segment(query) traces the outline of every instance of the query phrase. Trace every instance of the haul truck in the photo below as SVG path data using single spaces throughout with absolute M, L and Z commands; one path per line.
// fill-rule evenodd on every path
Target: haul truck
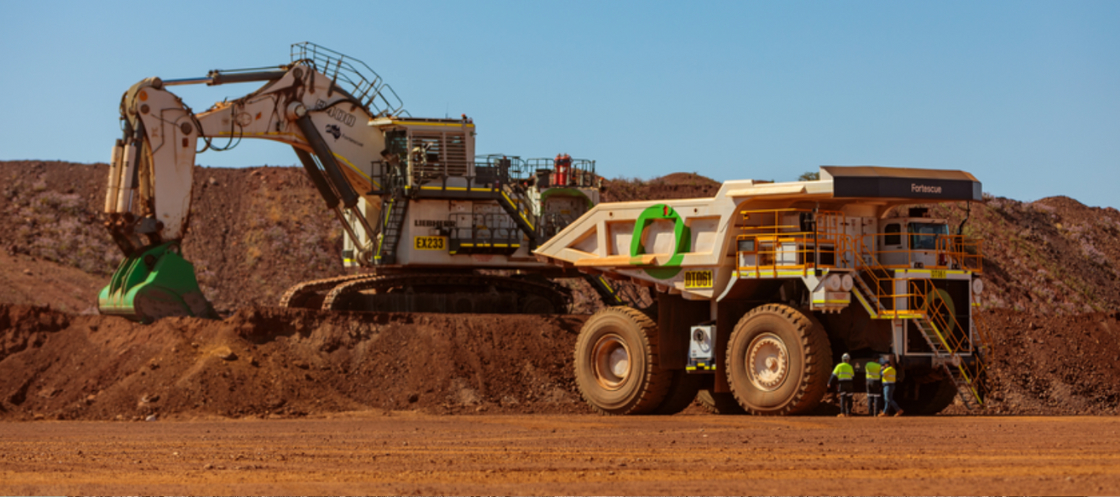
M 122 97 L 120 107 L 123 135 L 113 147 L 105 205 L 106 227 L 126 257 L 98 298 L 99 311 L 145 322 L 172 315 L 215 316 L 213 309 L 198 287 L 193 266 L 180 255 L 181 240 L 188 234 L 193 170 L 197 148 L 222 150 L 244 139 L 263 139 L 290 146 L 346 235 L 345 262 L 352 274 L 300 283 L 283 294 L 280 306 L 383 311 L 564 313 L 570 293 L 552 279 L 579 275 L 536 260 L 529 251 L 600 201 L 594 161 L 559 156 L 554 159 L 528 160 L 499 155 L 475 157 L 475 124 L 469 119 L 411 118 L 390 86 L 363 62 L 308 42 L 292 45 L 290 63 L 264 68 L 210 72 L 206 77 L 174 80 L 147 78 L 133 85 Z M 262 86 L 241 98 L 223 101 L 196 115 L 171 89 L 177 85 L 255 83 Z M 603 278 L 587 278 L 606 302 L 621 302 Z
M 684 408 L 697 396 L 711 411 L 780 415 L 811 412 L 821 403 L 832 368 L 844 352 L 851 354 L 860 384 L 865 363 L 887 358 L 896 362 L 901 376 L 897 400 L 908 414 L 938 413 L 957 397 L 969 408 L 983 406 L 989 389 L 984 362 L 988 350 L 975 311 L 983 288 L 981 242 L 962 235 L 964 223 L 954 227 L 918 205 L 981 200 L 981 184 L 971 174 L 960 171 L 875 167 L 821 166 L 818 180 L 781 183 L 746 180 L 725 182 L 713 198 L 599 204 L 534 251 L 539 259 L 587 274 L 634 282 L 657 291 L 657 312 L 648 314 L 623 306 L 608 307 L 592 316 L 581 330 L 575 349 L 575 377 L 583 397 L 594 409 L 607 414 L 674 413 Z

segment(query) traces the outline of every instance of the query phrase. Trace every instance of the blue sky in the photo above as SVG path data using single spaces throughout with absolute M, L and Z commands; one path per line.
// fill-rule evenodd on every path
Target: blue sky
M 1120 2 L 329 2 L 16 2 L 0 2 L 0 44 L 5 54 L 5 76 L 1 80 L 7 118 L 0 120 L 0 160 L 33 159 L 103 162 L 119 134 L 117 105 L 124 90 L 143 77 L 181 78 L 205 75 L 206 71 L 288 63 L 290 43 L 308 40 L 363 60 L 395 88 L 414 117 L 470 116 L 478 126 L 477 150 L 539 158 L 564 152 L 596 160 L 603 176 L 650 178 L 678 171 L 695 172 L 720 180 L 744 178 L 790 180 L 821 165 L 876 165 L 960 169 L 975 173 L 989 193 L 1024 200 L 1067 194 L 1089 205 L 1120 207 L 1115 189 L 1120 181 Z M 201 154 L 197 163 L 216 166 L 292 165 L 297 161 L 287 146 L 247 140 L 232 152 Z M 195 110 L 253 91 L 253 84 L 176 89 Z

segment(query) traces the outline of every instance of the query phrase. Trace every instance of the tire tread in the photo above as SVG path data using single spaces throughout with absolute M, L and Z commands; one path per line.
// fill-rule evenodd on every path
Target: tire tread
M 739 333 L 742 325 L 757 315 L 765 313 L 776 313 L 792 324 L 800 341 L 800 345 L 804 353 L 804 363 L 798 389 L 792 396 L 792 401 L 777 411 L 761 411 L 750 408 L 740 392 L 735 391 L 731 367 L 724 368 L 732 387 L 732 392 L 739 403 L 747 412 L 757 415 L 790 415 L 808 412 L 817 406 L 827 390 L 827 380 L 831 372 L 829 368 L 831 361 L 831 346 L 823 326 L 810 314 L 783 304 L 766 304 L 753 309 L 742 317 L 737 324 L 728 344 L 735 342 L 735 334 Z
M 659 350 L 657 325 L 649 316 L 634 308 L 623 306 L 612 306 L 599 311 L 590 318 L 584 328 L 596 321 L 598 317 L 609 314 L 617 314 L 636 326 L 640 342 L 639 345 L 645 354 L 646 371 L 642 372 L 642 376 L 649 377 L 635 401 L 621 411 L 608 411 L 597 405 L 586 395 L 578 372 L 575 376 L 583 398 L 592 409 L 601 414 L 612 415 L 645 414 L 655 411 L 662 403 L 669 391 L 673 378 L 673 371 L 657 368 Z M 579 368 L 584 362 L 579 352 L 586 348 L 590 334 L 581 332 L 577 342 L 575 356 L 575 367 Z

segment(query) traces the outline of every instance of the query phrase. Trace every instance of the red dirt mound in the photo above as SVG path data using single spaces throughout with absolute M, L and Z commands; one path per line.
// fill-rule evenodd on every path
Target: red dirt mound
M 183 253 L 194 263 L 204 293 L 220 311 L 229 312 L 248 305 L 272 306 L 289 286 L 297 282 L 341 274 L 341 231 L 301 169 L 292 166 L 237 169 L 196 167 L 191 228 Z M 1120 212 L 1113 208 L 1087 207 L 1068 197 L 1052 197 L 1029 203 L 996 197 L 973 203 L 965 233 L 983 238 L 986 287 L 985 306 L 1048 314 L 1057 313 L 1066 315 L 1120 309 Z M 18 261 L 0 260 L 0 282 L 19 280 L 25 269 L 40 273 L 38 265 L 43 260 L 79 269 L 92 277 L 72 280 L 107 280 L 121 259 L 100 222 L 107 165 L 36 161 L 0 161 L 0 232 L 6 234 L 0 247 L 13 256 L 29 256 Z M 604 181 L 604 201 L 641 200 L 712 196 L 721 184 L 694 173 L 677 173 L 650 180 L 616 178 Z M 94 303 L 95 294 L 84 301 L 66 297 L 66 301 L 50 292 L 14 295 L 0 291 L 0 303 L 48 303 L 71 312 L 82 312 Z M 569 282 L 577 294 L 572 313 L 591 313 L 600 307 L 594 293 L 585 283 Z M 951 218 L 955 226 L 966 214 L 959 205 L 934 206 L 934 216 Z
M 1117 414 L 1120 406 L 1120 312 L 1093 313 L 1070 316 L 1041 316 L 1005 310 L 995 310 L 983 314 L 983 322 L 993 341 L 994 352 L 990 367 L 997 389 L 990 406 L 995 413 L 1025 414 Z
M 192 194 L 192 208 L 188 236 L 184 239 L 183 254 L 194 264 L 201 289 L 221 313 L 252 305 L 275 306 L 286 289 L 297 282 L 343 274 L 341 252 L 341 230 L 301 168 L 272 167 L 236 169 L 195 167 Z M 75 268 L 91 275 L 77 280 L 100 280 L 103 287 L 123 257 L 101 223 L 108 165 L 37 161 L 0 161 L 0 232 L 5 233 L 0 249 L 13 256 L 29 256 L 18 262 L 0 259 L 0 281 L 17 278 L 26 268 L 40 274 L 39 262 L 45 261 Z M 86 302 L 58 301 L 50 291 L 33 302 L 58 306 L 63 302 L 71 312 L 81 312 L 96 302 L 96 288 Z M 0 293 L 0 303 L 29 303 L 30 298 L 9 298 Z
M 587 412 L 571 381 L 571 351 L 583 317 L 335 313 L 274 308 L 245 308 L 222 322 L 180 317 L 165 319 L 151 325 L 139 325 L 116 317 L 68 315 L 40 307 L 1 305 L 0 310 L 0 417 L 11 419 L 135 419 L 153 414 L 187 416 L 300 416 L 312 413 L 373 409 L 414 410 L 435 413 L 483 412 Z
M 604 190 L 602 196 L 602 201 L 611 202 L 664 199 L 695 198 L 712 197 L 718 192 L 721 183 L 695 173 L 675 173 L 650 180 L 617 178 L 603 181 Z
M 27 255 L 0 251 L 0 302 L 4 303 L 32 305 L 50 303 L 53 309 L 71 313 L 80 313 L 91 314 L 96 313 L 97 294 L 105 284 L 107 278 L 87 273 L 71 266 Z
M 298 416 L 356 410 L 415 410 L 431 413 L 564 413 L 591 412 L 580 399 L 572 377 L 572 348 L 585 316 L 550 316 L 335 313 L 274 308 L 244 308 L 222 322 L 172 317 L 147 326 L 108 316 L 73 316 L 41 307 L 0 304 L 0 419 L 140 419 L 153 414 L 176 417 L 211 416 Z M 991 369 L 997 390 L 986 414 L 1116 414 L 1120 401 L 1120 313 L 1100 313 L 1048 319 L 1005 310 L 984 314 L 995 345 Z M 960 405 L 949 408 L 945 414 L 966 414 Z
M 964 228 L 965 234 L 983 239 L 985 294 L 983 300 L 985 308 L 1002 308 L 1044 315 L 1072 315 L 1090 312 L 1106 312 L 1120 309 L 1120 212 L 1113 208 L 1089 207 L 1067 197 L 1052 197 L 1033 202 L 1023 202 L 997 197 L 986 197 L 983 202 L 973 203 L 969 219 Z M 961 205 L 938 205 L 931 210 L 934 216 L 948 218 L 955 228 L 967 213 Z

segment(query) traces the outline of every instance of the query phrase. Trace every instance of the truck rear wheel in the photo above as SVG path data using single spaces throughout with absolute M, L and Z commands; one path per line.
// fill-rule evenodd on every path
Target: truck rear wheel
M 634 308 L 616 306 L 600 310 L 585 323 L 577 340 L 575 354 L 575 374 L 577 385 L 585 401 L 595 410 L 604 414 L 637 414 L 650 413 L 660 406 L 667 394 L 673 379 L 673 371 L 658 369 L 658 336 L 656 324 L 647 316 Z
M 767 304 L 754 309 L 741 318 L 730 337 L 725 363 L 730 386 L 738 403 L 750 413 L 764 415 L 782 415 L 804 413 L 816 407 L 825 393 L 831 365 L 831 348 L 825 330 L 815 319 L 792 307 L 780 304 Z
M 908 379 L 901 382 L 899 392 L 895 394 L 895 399 L 906 415 L 933 415 L 940 412 L 952 404 L 957 394 L 957 387 L 951 379 L 946 378 L 924 383 L 916 383 Z
M 658 407 L 651 412 L 652 414 L 669 415 L 678 413 L 690 406 L 697 395 L 705 379 L 702 375 L 688 373 L 684 370 L 673 370 L 669 388 L 664 399 Z
M 698 393 L 696 398 L 703 407 L 711 414 L 724 415 L 745 414 L 746 412 L 736 399 L 732 393 L 716 393 L 709 390 L 703 390 Z

